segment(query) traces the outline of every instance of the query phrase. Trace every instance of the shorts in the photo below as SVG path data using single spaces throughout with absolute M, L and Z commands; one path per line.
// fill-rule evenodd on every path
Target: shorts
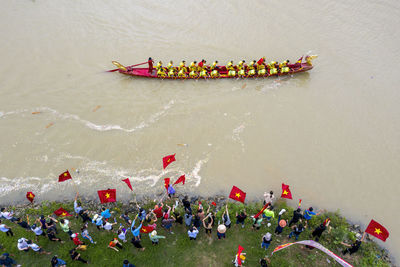
M 225 238 L 225 233 L 221 233 L 217 232 L 217 235 L 218 239 Z
M 236 224 L 240 224 L 244 225 L 244 220 L 242 221 L 236 220 Z
M 196 238 L 194 237 L 190 237 L 190 240 L 196 240 Z
M 169 230 L 172 226 L 172 224 L 167 224 L 169 225 L 165 225 L 164 228 Z

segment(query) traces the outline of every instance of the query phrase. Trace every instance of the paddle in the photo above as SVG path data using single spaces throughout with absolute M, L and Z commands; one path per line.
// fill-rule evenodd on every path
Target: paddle
M 144 63 L 141 63 L 134 65 L 129 66 L 126 68 L 133 67 L 141 65 L 149 63 L 147 62 L 142 62 Z M 114 72 L 119 70 L 121 68 L 116 68 L 118 69 L 109 70 L 106 72 Z

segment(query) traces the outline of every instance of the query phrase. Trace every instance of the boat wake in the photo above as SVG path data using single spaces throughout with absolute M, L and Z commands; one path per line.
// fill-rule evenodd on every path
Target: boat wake
M 66 113 L 61 113 L 54 109 L 47 107 L 40 107 L 32 110 L 24 109 L 7 112 L 0 112 L 0 118 L 5 118 L 12 115 L 31 112 L 44 113 L 50 113 L 61 119 L 66 120 L 74 120 L 79 122 L 91 129 L 97 131 L 108 131 L 117 130 L 126 132 L 130 133 L 148 127 L 156 122 L 161 119 L 174 104 L 176 102 L 172 99 L 169 103 L 163 106 L 162 110 L 156 113 L 151 115 L 147 120 L 143 121 L 136 126 L 132 128 L 125 128 L 119 125 L 107 124 L 96 124 L 90 121 L 80 118 L 78 115 Z

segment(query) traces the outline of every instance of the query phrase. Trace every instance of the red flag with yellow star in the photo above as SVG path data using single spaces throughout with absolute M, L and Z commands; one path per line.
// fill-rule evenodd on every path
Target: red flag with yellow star
M 166 189 L 167 191 L 170 183 L 170 178 L 165 178 L 164 181 L 164 185 Z
M 27 192 L 26 197 L 31 203 L 32 203 L 35 197 L 35 196 L 36 195 L 31 192 Z
M 66 211 L 66 210 L 61 207 L 62 208 L 60 208 L 55 211 L 54 210 L 54 214 L 60 217 L 63 216 L 72 216 L 71 214 Z
M 141 233 L 151 233 L 154 229 L 154 227 L 152 226 L 142 226 L 142 228 L 140 230 Z
M 292 195 L 290 189 L 289 190 L 289 185 L 284 185 L 286 184 L 282 183 L 282 191 L 281 198 L 283 198 L 292 199 Z
M 72 179 L 72 177 L 69 172 L 68 170 L 59 175 L 59 182 L 62 182 L 67 180 Z
M 387 229 L 377 222 L 373 220 L 371 220 L 365 232 L 372 235 L 377 238 L 380 239 L 385 242 L 388 237 L 389 237 L 389 233 L 387 230 Z
M 244 203 L 246 197 L 246 193 L 239 189 L 238 187 L 234 186 L 233 186 L 229 196 L 229 198 L 233 199 L 240 202 Z
M 109 189 L 107 190 L 99 190 L 98 193 L 99 198 L 101 203 L 116 202 L 116 189 Z
M 171 155 L 169 155 L 164 157 L 163 160 L 163 168 L 165 169 L 168 165 L 176 160 L 175 158 L 175 154 Z

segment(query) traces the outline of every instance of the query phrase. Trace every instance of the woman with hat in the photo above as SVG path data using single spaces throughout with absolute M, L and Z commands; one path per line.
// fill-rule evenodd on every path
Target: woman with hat
M 278 236 L 283 230 L 285 226 L 286 228 L 287 222 L 287 220 L 283 220 L 283 218 L 281 221 L 281 217 L 284 212 L 287 212 L 285 211 L 287 210 L 283 209 L 279 212 L 278 223 L 278 224 L 275 230 L 275 232 Z
M 218 239 L 222 239 L 223 238 L 225 239 L 226 226 L 224 224 L 220 224 L 217 228 L 217 235 Z
M 261 248 L 265 248 L 265 250 L 267 250 L 272 240 L 272 234 L 268 232 L 262 237 L 262 239 Z
M 150 234 L 149 232 L 149 237 L 152 242 L 153 245 L 158 245 L 160 237 L 161 238 L 165 238 L 165 236 L 161 236 L 157 235 L 157 231 L 155 230 L 153 230 Z

